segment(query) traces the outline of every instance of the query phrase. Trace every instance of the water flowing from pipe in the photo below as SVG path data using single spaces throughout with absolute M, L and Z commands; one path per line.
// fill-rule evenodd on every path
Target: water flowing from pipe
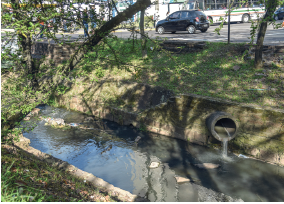
M 227 157 L 227 153 L 228 141 L 231 136 L 230 135 L 230 134 L 226 128 L 223 124 L 222 121 L 221 123 L 228 135 L 228 138 L 224 138 L 222 141 L 223 143 L 223 150 L 222 155 L 223 157 Z
M 224 140 L 222 141 L 223 143 L 223 150 L 222 155 L 223 157 L 227 157 L 227 150 L 228 140 Z

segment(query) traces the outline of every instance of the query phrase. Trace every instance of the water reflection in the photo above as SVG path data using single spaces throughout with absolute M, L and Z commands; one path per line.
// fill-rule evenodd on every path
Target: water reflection
M 23 135 L 31 140 L 31 146 L 65 161 L 83 170 L 91 173 L 114 185 L 130 192 L 147 198 L 151 201 L 199 201 L 203 192 L 191 183 L 181 184 L 177 184 L 174 176 L 178 176 L 190 178 L 195 183 L 218 192 L 221 192 L 235 198 L 240 198 L 246 201 L 284 201 L 284 168 L 267 164 L 259 161 L 248 159 L 239 158 L 229 154 L 229 160 L 222 159 L 221 152 L 196 145 L 189 145 L 184 141 L 179 140 L 150 133 L 146 134 L 132 127 L 128 127 L 120 126 L 113 122 L 104 120 L 85 123 L 88 127 L 101 128 L 101 130 L 92 130 L 74 129 L 62 131 L 61 129 L 55 129 L 49 126 L 44 126 L 45 122 L 41 121 L 33 131 Z M 61 117 L 68 123 L 84 123 L 85 115 L 63 109 L 46 106 L 42 106 L 42 115 L 50 116 L 57 118 Z M 200 169 L 192 164 L 209 163 L 221 164 L 220 168 L 214 170 Z M 162 163 L 157 169 L 151 169 L 147 167 L 154 161 Z M 137 145 L 133 142 L 137 136 L 141 137 Z

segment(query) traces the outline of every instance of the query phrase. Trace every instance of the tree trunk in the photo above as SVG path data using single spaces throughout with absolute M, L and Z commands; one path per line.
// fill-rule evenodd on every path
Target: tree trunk
M 266 3 L 266 12 L 264 17 L 261 21 L 261 22 L 257 37 L 257 41 L 255 51 L 255 68 L 257 69 L 261 69 L 262 67 L 262 57 L 263 43 L 265 35 L 267 28 L 267 24 L 268 20 L 272 19 L 272 16 L 274 12 L 276 9 L 278 3 L 277 2 L 279 1 L 273 0 L 267 0 Z
M 267 28 L 267 22 L 262 22 L 260 26 L 257 38 L 257 41 L 255 51 L 255 68 L 257 69 L 261 69 L 262 67 L 262 57 L 263 43 L 265 35 Z
M 144 29 L 144 19 L 145 9 L 143 9 L 142 11 L 141 9 L 140 20 L 140 29 L 141 37 L 142 43 L 141 41 L 142 51 L 142 58 L 146 58 L 147 56 L 146 41 Z
M 26 70 L 28 82 L 29 84 L 32 88 L 34 90 L 37 88 L 38 84 L 37 78 L 38 68 L 35 63 L 33 58 L 32 57 L 31 49 L 32 47 L 32 40 L 30 31 L 28 31 L 24 33 L 26 35 L 24 35 L 21 33 L 18 34 L 18 38 L 21 46 L 23 50 L 23 58 L 26 64 Z M 20 8 L 19 1 L 17 0 L 12 0 L 11 3 L 14 4 L 16 10 Z M 22 18 L 20 13 L 16 12 L 15 18 L 20 21 Z M 25 23 L 25 26 L 27 27 L 27 31 L 30 27 L 30 25 L 29 23 Z
M 26 61 L 27 68 L 26 66 L 27 77 L 29 81 L 30 85 L 33 89 L 34 90 L 37 88 L 38 84 L 37 77 L 38 69 L 35 64 L 34 60 L 32 57 L 31 48 L 32 50 L 32 40 L 29 33 L 26 37 L 21 34 L 18 35 L 21 40 L 20 41 L 21 46 L 23 49 L 23 55 L 25 63 Z

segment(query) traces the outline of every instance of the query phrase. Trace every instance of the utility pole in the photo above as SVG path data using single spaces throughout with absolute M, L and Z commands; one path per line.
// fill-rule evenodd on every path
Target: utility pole
M 229 5 L 228 14 L 228 44 L 230 44 L 230 15 L 231 7 L 230 0 L 229 0 L 229 4 L 228 7 Z

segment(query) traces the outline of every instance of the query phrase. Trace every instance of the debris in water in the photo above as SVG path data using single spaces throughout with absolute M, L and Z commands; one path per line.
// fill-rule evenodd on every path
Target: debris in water
M 141 138 L 139 135 L 135 140 L 136 144 Z
M 48 124 L 56 126 L 57 125 L 65 125 L 65 123 L 63 119 L 61 118 L 53 118 L 49 117 L 44 119 L 41 117 L 39 118 L 42 119 L 48 123 Z
M 160 163 L 158 162 L 152 162 L 149 167 L 150 168 L 157 168 L 158 167 Z
M 200 168 L 209 169 L 214 169 L 219 167 L 220 165 L 219 164 L 207 163 L 203 163 L 201 164 L 196 164 L 194 165 Z
M 65 125 L 65 123 L 63 119 L 61 118 L 55 118 L 54 121 L 59 125 Z
M 237 157 L 246 158 L 250 158 L 244 155 L 241 154 Z
M 56 121 L 52 120 L 51 121 L 51 125 L 55 126 L 59 125 L 58 124 Z
M 179 183 L 190 182 L 190 179 L 182 177 L 175 176 L 175 178 L 178 184 Z

